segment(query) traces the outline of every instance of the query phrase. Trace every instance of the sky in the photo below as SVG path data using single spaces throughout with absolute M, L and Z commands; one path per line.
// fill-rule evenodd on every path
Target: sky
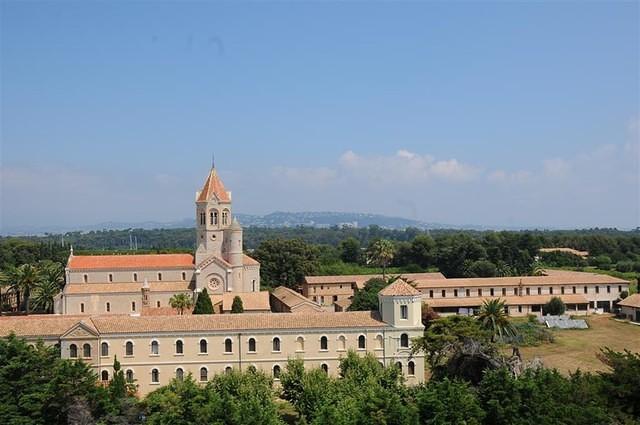
M 194 195 L 203 183 L 215 153 L 216 168 L 233 196 L 235 212 L 261 214 L 277 211 L 336 211 L 377 213 L 439 223 L 554 228 L 610 227 L 633 228 L 640 226 L 640 13 L 638 2 L 185 2 L 1 1 L 0 6 L 0 232 L 19 226 L 79 226 L 110 221 L 174 221 L 194 216 Z

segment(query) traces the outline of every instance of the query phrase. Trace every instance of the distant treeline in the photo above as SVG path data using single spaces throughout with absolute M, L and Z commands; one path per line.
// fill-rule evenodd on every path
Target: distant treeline
M 309 244 L 323 247 L 323 257 L 342 257 L 345 241 L 355 242 L 363 250 L 376 240 L 387 239 L 395 242 L 396 248 L 393 265 L 404 266 L 417 264 L 422 268 L 437 266 L 445 269 L 443 262 L 453 268 L 460 268 L 459 261 L 488 259 L 500 267 L 501 262 L 511 268 L 513 272 L 525 272 L 530 266 L 532 258 L 540 247 L 566 247 L 588 251 L 593 258 L 600 257 L 598 266 L 614 265 L 620 263 L 629 264 L 640 262 L 640 230 L 622 231 L 615 229 L 560 230 L 554 231 L 484 231 L 439 229 L 426 231 L 415 228 L 400 230 L 385 229 L 378 226 L 370 226 L 365 228 L 336 227 L 328 228 L 297 227 L 279 228 L 247 227 L 244 232 L 245 250 L 255 250 L 262 242 L 278 239 L 299 239 Z M 69 245 L 73 245 L 76 253 L 96 253 L 131 252 L 131 247 L 137 243 L 137 253 L 193 252 L 195 245 L 195 232 L 193 228 L 147 230 L 137 229 L 73 232 L 64 234 L 13 238 L 0 238 L 0 267 L 4 268 L 45 259 L 64 262 L 68 256 Z M 583 266 L 578 258 L 548 255 L 546 259 L 558 266 Z M 443 270 L 444 274 L 459 275 L 461 270 Z

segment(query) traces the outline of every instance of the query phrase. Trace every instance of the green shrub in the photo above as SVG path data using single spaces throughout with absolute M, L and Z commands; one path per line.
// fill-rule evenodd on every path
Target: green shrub
M 562 315 L 566 311 L 566 307 L 563 301 L 558 297 L 553 297 L 550 301 L 543 306 L 543 314 L 547 315 Z

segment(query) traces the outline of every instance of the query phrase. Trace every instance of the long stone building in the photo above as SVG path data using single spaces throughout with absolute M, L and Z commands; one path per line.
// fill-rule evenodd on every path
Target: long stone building
M 351 349 L 360 354 L 371 353 L 384 365 L 399 367 L 410 386 L 424 381 L 424 359 L 422 354 L 411 355 L 411 340 L 422 335 L 424 328 L 421 321 L 421 294 L 406 282 L 399 280 L 379 293 L 379 312 L 350 312 L 252 313 L 220 315 L 148 316 L 124 314 L 78 315 L 37 315 L 25 317 L 0 317 L 0 336 L 6 336 L 13 332 L 32 341 L 42 339 L 47 344 L 59 346 L 63 358 L 80 359 L 90 364 L 103 382 L 112 378 L 114 360 L 116 355 L 128 380 L 136 382 L 140 394 L 144 395 L 175 378 L 182 379 L 190 372 L 197 381 L 204 383 L 214 374 L 232 369 L 245 370 L 254 368 L 272 375 L 277 382 L 289 358 L 302 358 L 307 367 L 318 367 L 333 375 L 337 375 L 339 362 Z
M 212 167 L 200 191 L 196 193 L 195 199 L 197 248 L 194 254 L 112 255 L 82 256 L 70 253 L 66 269 L 66 286 L 56 301 L 55 312 L 62 314 L 80 314 L 139 313 L 144 309 L 167 308 L 171 297 L 178 293 L 194 294 L 206 287 L 221 313 L 230 308 L 228 300 L 230 294 L 241 296 L 248 311 L 262 312 L 269 311 L 269 293 L 260 291 L 260 263 L 243 253 L 243 230 L 237 220 L 233 218 L 231 193 L 225 189 L 216 169 Z
M 470 314 L 479 309 L 485 300 L 499 298 L 504 301 L 510 315 L 517 316 L 542 313 L 542 306 L 555 296 L 560 297 L 568 307 L 568 311 L 577 314 L 587 314 L 597 310 L 601 312 L 612 311 L 622 292 L 629 289 L 629 281 L 610 276 L 592 273 L 554 270 L 546 270 L 542 276 L 503 277 L 485 278 L 457 278 L 447 279 L 439 273 L 402 274 L 402 278 L 407 279 L 420 292 L 424 302 L 441 314 Z M 330 309 L 343 310 L 347 307 L 356 289 L 361 289 L 367 280 L 378 275 L 359 275 L 357 276 L 307 276 L 302 286 L 303 294 Z

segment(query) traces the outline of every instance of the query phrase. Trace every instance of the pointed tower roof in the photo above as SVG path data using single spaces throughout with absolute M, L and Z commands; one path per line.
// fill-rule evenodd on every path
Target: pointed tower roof
M 201 190 L 198 195 L 197 200 L 198 202 L 203 201 L 207 201 L 212 199 L 214 195 L 220 201 L 226 202 L 230 202 L 230 194 L 226 190 L 216 170 L 213 166 Z
M 420 295 L 421 293 L 402 279 L 398 279 L 379 292 L 379 295 L 386 296 L 413 296 Z

